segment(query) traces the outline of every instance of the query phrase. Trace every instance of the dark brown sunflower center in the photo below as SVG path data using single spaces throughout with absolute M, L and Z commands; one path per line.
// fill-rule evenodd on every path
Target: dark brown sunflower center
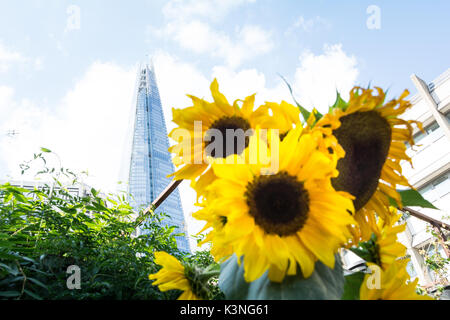
M 259 176 L 247 185 L 247 189 L 245 195 L 250 214 L 254 217 L 256 223 L 268 234 L 277 234 L 281 236 L 285 236 L 293 234 L 301 230 L 307 219 L 309 210 L 309 195 L 302 182 L 300 182 L 294 177 L 285 172 L 281 172 L 274 175 L 265 175 Z
M 332 184 L 336 190 L 348 192 L 356 197 L 354 201 L 355 211 L 361 209 L 370 199 L 376 190 L 383 166 L 387 158 L 390 146 L 392 133 L 390 125 L 385 118 L 375 111 L 370 111 L 366 112 L 356 112 L 340 118 L 341 126 L 332 132 L 346 153 L 344 158 L 339 160 L 337 166 L 340 175 L 336 178 L 332 179 Z
M 224 158 L 232 154 L 241 154 L 248 145 L 249 143 L 249 137 L 246 133 L 250 128 L 250 123 L 244 118 L 237 116 L 226 116 L 214 121 L 210 128 L 206 133 L 205 140 L 205 147 L 208 155 L 219 158 L 219 157 Z

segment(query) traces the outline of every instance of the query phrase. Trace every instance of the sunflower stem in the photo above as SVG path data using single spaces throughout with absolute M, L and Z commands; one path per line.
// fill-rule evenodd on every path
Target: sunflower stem
M 221 275 L 220 274 L 220 270 L 215 270 L 211 271 L 202 273 L 199 275 L 199 279 L 203 280 L 207 280 L 213 277 Z

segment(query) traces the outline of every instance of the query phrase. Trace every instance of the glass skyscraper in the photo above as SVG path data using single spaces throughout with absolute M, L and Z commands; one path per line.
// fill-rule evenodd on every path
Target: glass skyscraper
M 135 208 L 146 207 L 167 187 L 171 180 L 167 175 L 173 173 L 174 169 L 168 149 L 169 145 L 164 117 L 153 65 L 147 65 L 139 67 L 137 78 L 135 106 L 135 116 L 132 141 L 128 191 L 132 196 L 130 202 Z M 176 188 L 170 195 L 158 208 L 155 212 L 163 212 L 170 216 L 163 221 L 167 225 L 176 226 L 175 233 L 187 233 L 179 192 Z M 176 237 L 178 248 L 185 251 L 190 251 L 188 237 Z

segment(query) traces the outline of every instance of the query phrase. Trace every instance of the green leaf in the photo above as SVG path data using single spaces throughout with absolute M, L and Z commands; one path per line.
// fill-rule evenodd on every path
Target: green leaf
M 14 194 L 10 193 L 8 194 L 7 194 L 3 201 L 5 204 L 10 202 L 11 198 L 12 200 L 13 195 Z
M 0 190 L 4 190 L 3 189 L 9 192 L 16 193 L 24 193 L 30 192 L 30 191 L 24 188 L 16 187 L 17 186 L 12 186 L 8 183 L 5 184 L 0 186 Z
M 95 224 L 96 223 L 86 222 L 88 221 L 84 222 L 85 225 L 91 229 L 95 230 L 96 231 L 101 231 L 102 228 L 101 225 Z
M 350 248 L 350 252 L 351 251 L 355 254 L 361 258 L 366 261 L 373 261 L 372 256 L 370 252 L 367 248 Z
M 91 192 L 94 197 L 97 197 L 98 193 L 98 191 L 96 189 L 92 188 L 91 187 Z
M 9 248 L 14 247 L 14 243 L 10 241 L 6 240 L 0 240 L 0 247 L 3 248 Z
M 19 193 L 14 193 L 14 195 L 15 199 L 19 201 L 19 202 L 26 203 L 28 202 L 28 199 L 26 197 Z
M 315 119 L 313 123 L 311 125 L 312 128 L 323 116 L 318 110 L 314 108 L 311 113 L 315 114 L 314 115 L 314 119 Z
M 0 297 L 5 297 L 9 298 L 16 297 L 20 296 L 20 292 L 18 291 L 0 291 Z
M 14 275 L 12 276 L 16 276 L 20 273 L 19 272 L 16 266 L 12 266 L 12 267 L 7 265 L 3 263 L 0 263 L 0 267 L 1 267 L 7 271 L 8 273 Z
M 344 110 L 346 109 L 348 105 L 341 97 L 340 93 L 337 90 L 336 92 L 337 96 L 334 105 L 330 107 L 330 111 L 332 109 L 338 108 L 342 110 Z
M 312 112 L 310 112 L 299 104 L 294 97 L 292 89 L 290 85 L 284 77 L 279 74 L 279 75 L 286 84 L 287 85 L 290 92 L 291 96 L 299 109 L 305 122 L 307 121 L 311 113 Z
M 58 208 L 62 210 L 64 212 L 70 214 L 76 214 L 77 212 L 78 211 L 74 208 L 70 208 L 62 206 L 58 206 Z
M 46 148 L 42 147 L 40 148 L 41 150 L 42 151 L 46 153 L 51 153 L 52 151 Z
M 32 263 L 32 264 L 36 264 L 36 261 L 33 259 L 25 256 L 21 256 L 21 259 Z
M 416 206 L 424 208 L 438 209 L 431 203 L 424 198 L 423 197 L 417 190 L 409 189 L 407 190 L 398 190 L 396 191 L 400 194 L 403 206 Z M 399 207 L 397 203 L 394 199 L 390 198 L 389 197 L 390 203 L 392 206 Z
M 315 265 L 315 269 L 313 273 L 310 277 L 305 279 L 298 268 L 296 276 L 286 276 L 282 283 L 271 282 L 268 277 L 267 272 L 258 279 L 250 283 L 246 282 L 243 277 L 244 273 L 243 264 L 238 265 L 236 256 L 234 255 L 221 264 L 221 271 L 219 279 L 219 287 L 224 293 L 227 299 L 236 300 L 306 300 L 337 300 L 341 299 L 344 289 L 344 279 L 342 265 L 339 256 L 336 254 L 336 263 L 334 269 L 330 269 L 319 261 Z
M 31 296 L 33 298 L 37 300 L 43 300 L 40 296 L 34 293 L 27 289 L 24 289 L 24 292 Z
M 359 300 L 360 298 L 360 291 L 361 285 L 364 279 L 365 275 L 363 272 L 356 272 L 345 276 L 344 292 L 341 299 L 344 300 Z
M 38 280 L 37 279 L 28 277 L 27 279 L 39 286 L 47 290 L 48 290 L 48 287 L 44 284 Z
M 3 252 L 0 251 L 0 259 L 9 260 L 15 260 L 17 257 L 13 255 Z M 2 265 L 4 266 L 6 265 L 2 264 L 0 262 L 0 268 Z
M 354 247 L 349 249 L 351 251 L 367 262 L 371 262 L 376 264 L 380 264 L 379 257 L 379 248 L 377 242 L 377 237 L 375 233 L 372 233 L 370 239 L 366 241 L 360 242 L 359 242 L 357 247 L 355 249 Z

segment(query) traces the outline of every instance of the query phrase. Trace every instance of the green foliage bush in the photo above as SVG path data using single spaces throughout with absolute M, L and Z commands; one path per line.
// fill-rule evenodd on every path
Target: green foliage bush
M 148 279 L 148 275 L 159 270 L 160 266 L 154 263 L 153 251 L 165 251 L 178 258 L 205 265 L 214 263 L 208 251 L 191 255 L 177 249 L 174 228 L 161 224 L 166 216 L 161 213 L 151 213 L 141 227 L 142 233 L 138 236 L 134 235 L 137 226 L 134 221 L 137 214 L 127 202 L 125 196 L 101 196 L 97 190 L 93 189 L 86 196 L 72 195 L 53 173 L 59 170 L 45 168 L 44 172 L 53 174 L 54 183 L 32 191 L 7 184 L 0 185 L 0 299 L 176 299 L 180 293 L 176 291 L 162 292 Z M 66 282 L 69 276 L 66 269 L 71 265 L 78 265 L 81 271 L 81 289 L 68 289 Z M 67 170 L 59 169 L 67 176 L 73 176 L 72 184 L 77 182 L 76 175 Z M 36 158 L 44 159 L 40 153 Z

